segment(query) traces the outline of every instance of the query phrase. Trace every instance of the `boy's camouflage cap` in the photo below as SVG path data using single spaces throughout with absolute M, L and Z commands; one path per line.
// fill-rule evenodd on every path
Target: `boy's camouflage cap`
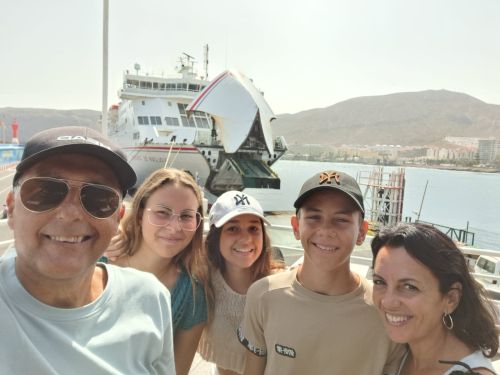
M 294 203 L 294 207 L 298 210 L 307 198 L 316 191 L 327 189 L 335 189 L 343 192 L 349 196 L 358 206 L 364 216 L 365 212 L 363 202 L 363 198 L 360 187 L 354 178 L 345 173 L 337 171 L 323 171 L 318 173 L 317 173 L 307 180 L 303 184 L 298 197 Z

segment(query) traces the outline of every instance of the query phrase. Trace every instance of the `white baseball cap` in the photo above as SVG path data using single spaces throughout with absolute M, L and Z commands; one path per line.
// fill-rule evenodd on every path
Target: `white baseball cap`
M 262 219 L 266 224 L 270 224 L 268 220 L 264 217 L 263 209 L 257 200 L 248 194 L 238 191 L 229 191 L 218 197 L 218 198 L 212 206 L 209 213 L 209 224 L 219 228 L 233 218 L 240 215 L 249 214 L 254 215 Z

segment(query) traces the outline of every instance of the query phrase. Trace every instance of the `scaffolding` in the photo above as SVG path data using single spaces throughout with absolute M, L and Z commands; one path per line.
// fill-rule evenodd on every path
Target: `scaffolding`
M 378 231 L 381 227 L 394 225 L 402 221 L 404 192 L 405 184 L 405 171 L 403 167 L 390 172 L 384 172 L 383 167 L 378 167 L 369 172 L 363 171 L 359 173 L 357 179 L 363 194 L 365 205 L 365 219 L 369 222 L 371 230 Z

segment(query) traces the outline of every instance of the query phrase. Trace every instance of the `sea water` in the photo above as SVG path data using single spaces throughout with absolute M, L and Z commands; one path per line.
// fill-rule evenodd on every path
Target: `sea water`
M 405 171 L 406 180 L 403 207 L 403 217 L 409 217 L 414 221 L 420 208 L 420 220 L 459 229 L 468 229 L 475 234 L 474 246 L 482 248 L 500 251 L 500 174 L 407 167 Z M 281 180 L 281 190 L 265 189 L 246 189 L 247 192 L 259 200 L 265 211 L 293 211 L 293 203 L 297 196 L 303 182 L 315 173 L 324 170 L 338 170 L 349 174 L 355 177 L 361 172 L 370 172 L 376 166 L 359 164 L 299 161 L 282 160 L 277 162 L 272 168 L 279 176 Z M 400 167 L 384 167 L 384 172 L 393 171 Z M 283 224 L 289 223 L 284 214 Z M 428 184 L 424 197 L 425 184 Z

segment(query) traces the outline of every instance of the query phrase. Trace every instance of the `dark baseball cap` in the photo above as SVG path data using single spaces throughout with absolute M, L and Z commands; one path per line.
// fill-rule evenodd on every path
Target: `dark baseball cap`
M 363 202 L 363 196 L 360 187 L 354 178 L 345 173 L 337 171 L 323 171 L 317 173 L 307 180 L 303 184 L 298 197 L 294 203 L 294 207 L 298 210 L 307 198 L 317 191 L 328 189 L 335 189 L 346 194 L 354 201 L 361 211 L 364 217 L 365 212 Z
M 13 180 L 15 186 L 20 177 L 28 168 L 50 156 L 63 153 L 76 153 L 94 156 L 108 165 L 114 172 L 117 177 L 124 196 L 126 195 L 128 189 L 136 183 L 137 178 L 135 173 L 130 164 L 126 161 L 126 157 L 119 147 L 95 130 L 86 127 L 74 126 L 51 128 L 37 133 L 26 142 L 20 163 L 16 166 L 16 173 Z

